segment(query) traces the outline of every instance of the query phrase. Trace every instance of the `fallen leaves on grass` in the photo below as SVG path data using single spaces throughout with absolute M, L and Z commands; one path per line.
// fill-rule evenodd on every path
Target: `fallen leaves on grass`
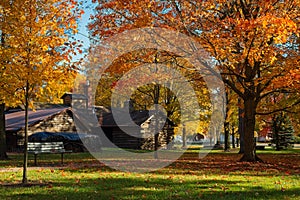
M 275 174 L 282 173 L 286 175 L 299 174 L 300 170 L 300 156 L 288 155 L 259 155 L 265 162 L 238 162 L 240 155 L 232 154 L 208 154 L 207 156 L 201 159 L 195 157 L 191 158 L 191 157 L 186 158 L 184 157 L 171 164 L 169 168 L 183 169 L 185 174 L 190 174 L 199 173 L 199 169 L 207 171 L 211 171 L 215 173 L 219 173 L 223 175 L 233 172 L 244 172 L 248 171 L 255 172 L 265 172 L 271 174 Z

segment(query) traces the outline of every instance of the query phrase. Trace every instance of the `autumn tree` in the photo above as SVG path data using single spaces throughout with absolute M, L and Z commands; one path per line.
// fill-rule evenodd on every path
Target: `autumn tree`
M 6 19 L 1 22 L 1 30 L 4 34 L 5 44 L 0 50 L 1 56 L 1 65 L 5 82 L 1 81 L 1 99 L 13 105 L 23 104 L 25 108 L 25 125 L 24 148 L 23 176 L 22 183 L 25 184 L 28 182 L 27 175 L 27 166 L 28 156 L 27 152 L 28 138 L 28 109 L 33 106 L 33 99 L 38 98 L 50 93 L 66 82 L 67 77 L 71 74 L 76 72 L 76 68 L 71 63 L 70 56 L 76 46 L 76 44 L 69 41 L 69 35 L 75 33 L 77 28 L 76 18 L 80 16 L 80 10 L 76 8 L 77 2 L 73 0 L 62 1 L 58 0 L 30 0 L 26 1 L 20 0 L 5 0 L 0 2 L 0 7 L 3 11 L 1 16 Z
M 154 64 L 160 66 L 162 65 L 166 67 L 163 73 L 172 75 L 172 68 L 175 68 L 193 87 L 199 97 L 200 104 L 205 106 L 202 110 L 209 109 L 210 103 L 207 88 L 203 79 L 195 69 L 183 59 L 176 55 L 165 52 L 161 52 L 156 49 L 146 49 L 130 52 L 114 60 L 110 66 L 104 71 L 98 69 L 96 56 L 94 54 L 97 50 L 97 46 L 94 46 L 89 55 L 88 60 L 85 64 L 87 66 L 86 73 L 87 77 L 90 81 L 90 83 L 96 82 L 97 86 L 92 86 L 94 91 L 96 91 L 95 100 L 95 104 L 107 106 L 122 104 L 127 100 L 122 97 L 129 93 L 133 89 L 135 90 L 132 97 L 135 101 L 135 107 L 138 109 L 150 109 L 154 102 L 155 84 L 149 84 L 143 87 L 135 88 L 131 88 L 131 85 L 136 85 L 142 80 L 146 80 L 148 76 L 155 76 L 155 69 L 152 69 L 145 67 L 143 72 L 137 76 L 131 75 L 126 75 L 126 78 L 121 79 L 123 75 L 129 72 L 139 65 L 149 65 Z M 158 100 L 167 112 L 167 116 L 171 118 L 176 124 L 178 119 L 178 105 L 172 104 L 176 102 L 176 96 L 181 92 L 179 91 L 175 92 L 170 89 L 181 81 L 178 77 L 174 77 L 174 80 L 170 80 L 160 87 L 160 92 Z M 124 89 L 118 93 L 119 97 L 119 102 L 111 102 L 111 92 L 117 83 Z M 93 80 L 94 73 L 95 74 L 102 77 L 98 80 Z M 162 80 L 167 77 L 156 77 Z M 190 97 L 186 97 L 187 102 Z M 105 57 L 104 53 L 101 57 Z
M 265 1 L 251 0 L 233 0 L 229 1 L 219 0 L 191 1 L 145 1 L 95 0 L 98 4 L 96 9 L 97 13 L 93 17 L 94 21 L 90 25 L 92 36 L 103 39 L 130 29 L 145 27 L 161 27 L 181 32 L 191 37 L 202 45 L 217 61 L 224 83 L 238 95 L 242 102 L 244 125 L 244 153 L 241 161 L 255 161 L 259 160 L 255 153 L 254 132 L 257 114 L 265 114 L 259 103 L 265 98 L 269 98 L 273 94 L 285 92 L 296 93 L 295 89 L 277 81 L 281 78 L 291 76 L 293 70 L 297 70 L 299 63 L 299 55 L 297 39 L 299 35 L 299 0 L 286 0 L 282 1 L 274 0 Z M 298 103 L 297 101 L 289 101 L 289 108 Z M 277 108 L 267 113 L 278 111 Z
M 199 122 L 199 116 L 192 119 L 187 116 L 182 116 L 178 100 L 178 96 L 184 98 L 185 103 L 189 104 L 190 113 L 196 112 L 197 108 L 192 104 L 196 102 L 191 102 L 190 94 L 185 92 L 187 88 L 178 88 L 188 81 L 193 87 L 201 106 L 200 118 L 207 122 L 207 110 L 210 110 L 210 103 L 206 86 L 203 79 L 199 77 L 198 72 L 191 68 L 184 59 L 182 59 L 177 55 L 155 49 L 141 49 L 143 50 L 133 51 L 121 56 L 113 61 L 113 63 L 103 72 L 96 71 L 97 67 L 92 67 L 87 69 L 87 77 L 92 84 L 94 74 L 100 74 L 101 77 L 96 87 L 95 103 L 98 105 L 115 106 L 122 105 L 127 100 L 126 95 L 132 93 L 130 98 L 134 104 L 134 109 L 146 110 L 144 109 L 155 111 L 155 105 L 161 105 L 165 111 L 166 116 L 175 124 L 186 123 L 190 125 L 194 122 L 194 128 L 193 133 L 195 133 Z M 97 50 L 97 45 L 88 57 L 89 61 L 88 66 L 94 66 L 97 62 L 92 61 L 95 59 L 93 53 Z M 112 91 L 117 83 L 120 89 L 117 91 L 118 99 L 111 99 Z M 134 70 L 138 65 L 147 65 L 141 71 L 136 70 L 137 73 L 130 74 L 130 70 Z M 136 88 L 135 86 L 140 84 L 144 80 L 153 80 L 153 82 L 147 84 Z M 155 134 L 154 142 L 156 150 L 158 147 L 158 134 Z M 173 68 L 180 72 L 181 76 L 174 72 Z M 155 80 L 159 80 L 160 83 L 155 83 Z M 153 64 L 154 68 L 150 68 L 151 64 Z M 166 67 L 163 70 L 162 65 Z M 182 118 L 187 119 L 189 120 L 182 120 Z M 169 80 L 171 76 L 173 79 Z M 184 77 L 185 81 L 181 78 Z

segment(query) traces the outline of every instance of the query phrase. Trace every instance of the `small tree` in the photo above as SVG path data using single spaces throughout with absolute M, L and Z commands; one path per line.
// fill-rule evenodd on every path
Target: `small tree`
M 0 99 L 13 105 L 23 104 L 25 109 L 24 150 L 23 173 L 22 183 L 27 185 L 27 170 L 28 154 L 27 150 L 28 140 L 28 109 L 33 106 L 33 99 L 40 98 L 50 93 L 58 88 L 63 84 L 67 82 L 67 77 L 71 74 L 75 74 L 77 68 L 71 64 L 71 55 L 77 46 L 75 41 L 70 43 L 69 35 L 77 32 L 77 25 L 76 18 L 81 16 L 80 10 L 75 8 L 78 2 L 71 0 L 64 1 L 58 0 L 30 0 L 26 1 L 20 0 L 0 0 L 0 8 L 2 8 L 0 22 L 1 31 L 5 41 L 5 45 L 0 45 L 0 63 L 2 64 L 1 71 L 2 76 L 0 82 L 1 89 L 0 94 Z
M 292 147 L 292 146 L 294 142 L 294 130 L 290 120 L 289 117 L 282 112 L 278 115 L 274 116 L 272 122 L 272 124 L 273 138 L 271 142 L 276 145 L 276 150 L 279 150 L 283 148 L 287 148 Z

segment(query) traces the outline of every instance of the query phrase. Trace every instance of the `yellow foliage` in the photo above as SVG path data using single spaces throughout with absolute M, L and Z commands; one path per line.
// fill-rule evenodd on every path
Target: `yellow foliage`
M 2 42 L 0 45 L 0 63 L 4 63 L 4 69 L 0 73 L 1 77 L 0 84 L 0 99 L 4 99 L 7 104 L 14 105 L 21 102 L 24 104 L 28 101 L 29 105 L 33 106 L 32 100 L 37 99 L 47 101 L 47 99 L 55 101 L 60 90 L 66 90 L 70 85 L 69 81 L 73 81 L 76 69 L 73 64 L 68 62 L 68 58 L 71 54 L 76 46 L 67 46 L 63 44 L 68 41 L 69 36 L 66 34 L 66 30 L 73 30 L 77 29 L 77 25 L 74 19 L 80 15 L 78 9 L 71 9 L 70 5 L 76 6 L 76 1 L 70 0 L 63 1 L 57 0 L 16 0 L 12 1 L 8 0 L 1 0 L 0 5 L 2 16 L 2 20 L 0 20 L 0 24 L 2 35 Z M 67 51 L 60 51 L 61 47 L 67 48 Z

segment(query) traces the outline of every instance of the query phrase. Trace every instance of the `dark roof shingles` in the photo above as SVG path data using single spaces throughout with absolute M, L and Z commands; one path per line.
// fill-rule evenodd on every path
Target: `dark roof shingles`
M 9 131 L 17 131 L 25 127 L 25 111 L 21 111 L 19 112 L 9 113 L 5 115 L 6 121 L 6 130 Z M 48 117 L 53 116 L 53 115 L 61 112 L 67 108 L 55 108 L 32 111 L 29 111 L 28 116 L 29 116 L 28 123 L 30 125 L 31 125 L 37 122 L 45 119 Z

